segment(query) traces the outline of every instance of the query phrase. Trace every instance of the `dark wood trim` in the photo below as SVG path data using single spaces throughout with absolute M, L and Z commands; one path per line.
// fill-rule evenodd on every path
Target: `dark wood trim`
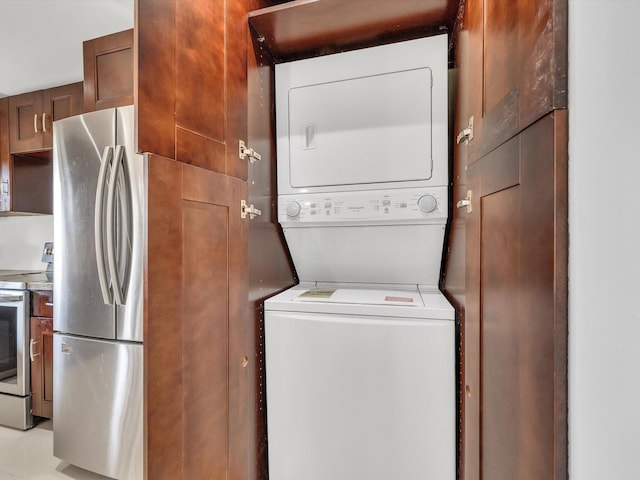
M 389 1 L 353 0 L 296 0 L 249 13 L 249 22 L 273 56 L 276 62 L 286 61 L 390 42 L 399 38 L 416 38 L 452 30 L 458 6 L 458 0 L 437 0 L 433 1 L 415 0 Z

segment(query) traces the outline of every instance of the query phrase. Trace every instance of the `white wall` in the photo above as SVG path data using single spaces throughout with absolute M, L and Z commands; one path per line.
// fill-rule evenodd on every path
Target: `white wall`
M 569 227 L 570 233 L 569 272 L 569 392 L 570 478 L 580 480 L 623 480 L 640 478 L 640 302 L 640 63 L 638 23 L 640 19 L 640 0 L 569 0 Z
M 0 217 L 0 269 L 33 270 L 45 270 L 47 266 L 41 259 L 44 243 L 53 241 L 53 215 L 48 215 L 36 216 Z

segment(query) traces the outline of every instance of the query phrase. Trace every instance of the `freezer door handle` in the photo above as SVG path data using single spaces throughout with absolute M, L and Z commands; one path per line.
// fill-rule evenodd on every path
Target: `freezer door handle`
M 105 189 L 108 178 L 107 174 L 113 158 L 113 147 L 107 146 L 104 150 L 101 159 L 101 164 L 98 177 L 95 206 L 94 230 L 95 238 L 96 261 L 99 281 L 104 303 L 107 304 L 113 304 L 113 299 L 108 280 L 106 264 L 104 256 L 105 252 L 105 236 L 103 230 L 103 224 L 105 203 L 104 198 Z

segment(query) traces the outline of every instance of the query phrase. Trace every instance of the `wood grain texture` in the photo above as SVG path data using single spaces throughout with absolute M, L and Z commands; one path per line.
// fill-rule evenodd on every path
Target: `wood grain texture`
M 229 287 L 228 270 L 229 214 L 228 207 L 190 201 L 182 201 L 182 211 L 183 235 L 182 239 L 183 277 L 182 291 L 183 305 L 181 321 L 182 339 L 183 462 L 184 466 L 183 475 L 185 479 L 225 478 L 227 473 L 228 399 L 228 356 L 229 320 L 228 303 Z
M 529 2 L 483 2 L 483 11 L 475 14 L 482 15 L 483 35 L 482 103 L 481 110 L 474 110 L 474 140 L 469 143 L 470 163 L 480 158 L 553 110 L 567 107 L 567 0 L 537 0 Z M 472 25 L 480 20 L 474 18 Z
M 176 40 L 175 74 L 176 84 L 176 124 L 186 130 L 197 132 L 203 136 L 221 143 L 225 142 L 225 0 L 211 0 L 209 1 L 182 1 L 176 2 L 175 18 Z
M 451 31 L 459 3 L 455 0 L 406 0 L 393 2 L 382 0 L 351 0 L 347 2 L 340 0 L 296 0 L 249 13 L 249 21 L 274 57 L 277 62 L 284 61 L 380 43 L 388 43 L 388 39 L 398 35 L 411 36 L 424 36 L 430 33 L 442 32 L 441 28 Z
M 133 29 L 130 29 L 83 42 L 84 86 L 84 111 L 88 112 L 96 110 L 134 104 L 134 74 Z
M 182 447 L 182 338 L 182 247 L 182 167 L 175 162 L 155 155 L 148 155 L 145 164 L 147 183 L 147 253 L 145 258 L 144 343 L 145 415 L 145 451 L 146 461 L 145 478 L 149 480 L 168 478 L 179 480 L 183 478 Z
M 47 116 L 42 120 L 47 128 L 44 132 L 44 147 L 52 147 L 53 143 L 53 122 L 65 118 L 83 113 L 83 82 L 78 82 L 71 84 L 52 88 L 43 91 L 43 106 Z
M 251 463 L 249 412 L 254 401 L 249 394 L 249 363 L 253 361 L 251 351 L 252 313 L 248 308 L 247 220 L 240 219 L 240 201 L 247 196 L 246 181 L 156 156 L 149 156 L 147 163 L 149 182 L 148 205 L 149 210 L 145 336 L 147 459 L 147 478 L 166 478 L 190 480 L 217 478 L 247 479 Z
M 42 150 L 44 144 L 38 117 L 40 117 L 43 111 L 42 96 L 42 91 L 31 92 L 9 97 L 9 125 L 10 147 L 11 153 L 18 153 Z
M 567 385 L 566 345 L 567 341 L 566 277 L 566 192 L 566 112 L 558 112 L 547 116 L 469 168 L 469 185 L 477 194 L 473 212 L 467 218 L 467 283 L 465 330 L 465 384 L 467 391 L 464 414 L 465 461 L 463 478 L 522 479 L 567 478 L 566 407 Z
M 140 0 L 135 3 L 136 12 L 135 19 L 135 64 L 134 68 L 135 100 L 137 115 L 137 151 L 154 153 L 167 158 L 176 158 L 175 112 L 176 108 L 176 49 L 175 0 Z

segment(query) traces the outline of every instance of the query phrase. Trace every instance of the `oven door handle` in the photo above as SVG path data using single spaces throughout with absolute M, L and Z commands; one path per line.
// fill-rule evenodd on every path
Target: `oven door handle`
M 0 303 L 20 302 L 23 301 L 24 297 L 23 295 L 13 294 L 10 294 L 6 295 L 0 295 Z

